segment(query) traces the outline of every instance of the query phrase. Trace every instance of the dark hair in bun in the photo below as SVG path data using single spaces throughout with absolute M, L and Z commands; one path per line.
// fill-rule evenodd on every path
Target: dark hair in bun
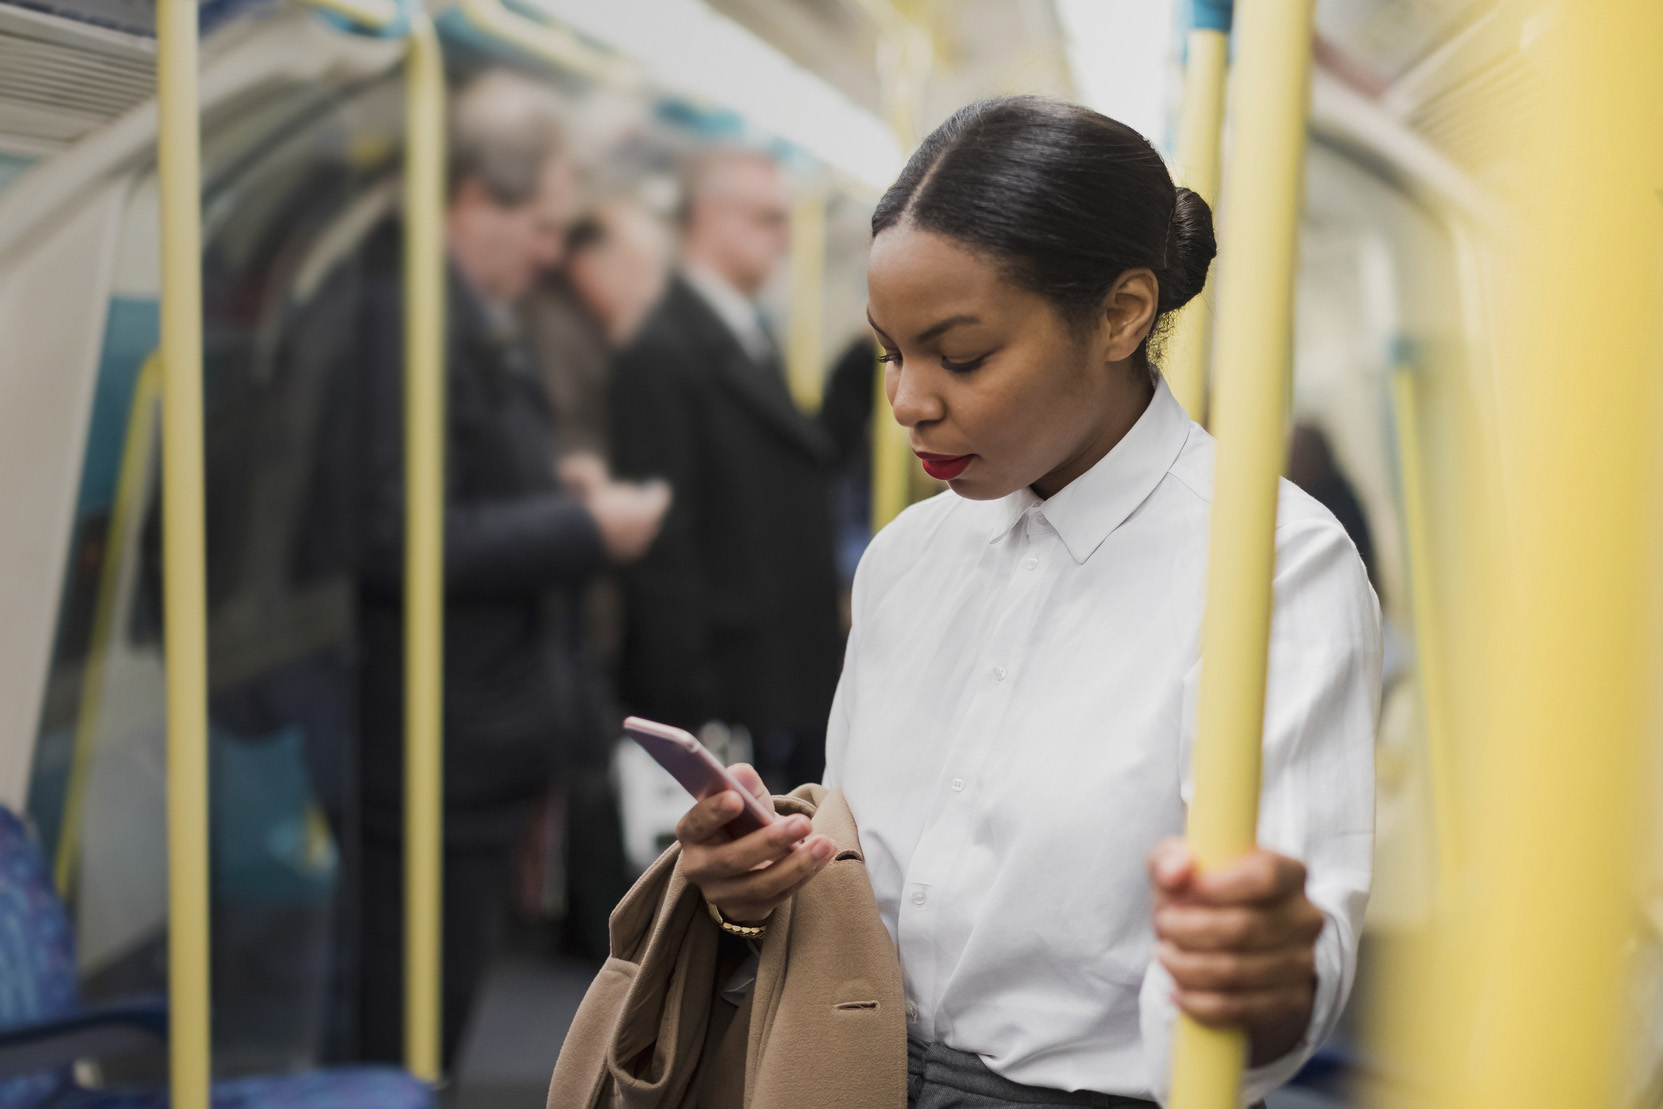
M 1155 334 L 1167 316 L 1201 293 L 1216 249 L 1210 208 L 1198 194 L 1175 186 L 1160 155 L 1146 139 L 1128 126 L 1079 105 L 1037 97 L 1013 97 L 979 101 L 960 109 L 926 138 L 877 206 L 872 223 L 874 236 L 903 222 L 946 236 L 995 259 L 1011 282 L 1047 298 L 1073 326 L 1086 327 L 1099 316 L 1111 285 L 1128 269 L 1148 268 L 1160 284 Z M 1138 356 L 1147 363 L 1147 339 Z

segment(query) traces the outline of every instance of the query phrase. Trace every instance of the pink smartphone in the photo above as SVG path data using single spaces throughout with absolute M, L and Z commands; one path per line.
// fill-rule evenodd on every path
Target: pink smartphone
M 686 730 L 633 716 L 624 720 L 624 732 L 643 748 L 696 799 L 701 800 L 730 789 L 741 797 L 744 807 L 740 814 L 725 826 L 730 834 L 737 837 L 767 826 L 777 818 L 775 812 L 761 803 L 728 772 L 709 750 Z

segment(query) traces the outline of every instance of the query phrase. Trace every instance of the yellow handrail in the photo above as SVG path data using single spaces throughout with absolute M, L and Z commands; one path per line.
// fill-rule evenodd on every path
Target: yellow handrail
M 917 119 L 923 91 L 935 54 L 934 41 L 929 29 L 887 0 L 861 0 L 861 6 L 879 29 L 879 76 L 885 117 L 904 152 L 910 155 L 919 142 Z M 871 531 L 878 532 L 907 507 L 917 463 L 910 450 L 908 432 L 892 418 L 884 381 L 884 365 L 875 362 L 871 454 Z
M 1404 364 L 1393 371 L 1391 384 L 1402 488 L 1403 510 L 1416 657 L 1416 667 L 1429 762 L 1438 858 L 1438 886 L 1444 908 L 1454 906 L 1454 891 L 1460 873 L 1461 847 L 1453 753 L 1450 742 L 1441 633 L 1442 622 L 1431 555 L 1422 461 L 1416 369 Z
M 1252 848 L 1256 838 L 1264 699 L 1271 612 L 1278 477 L 1284 457 L 1284 422 L 1290 378 L 1291 322 L 1314 0 L 1258 0 L 1245 6 L 1239 18 L 1235 142 L 1228 174 L 1231 190 L 1220 258 L 1216 406 L 1217 455 L 1207 602 L 1202 638 L 1204 655 L 1188 829 L 1190 843 L 1202 868 L 1215 867 Z M 1176 1034 L 1173 1109 L 1224 1109 L 1237 1105 L 1247 1038 L 1238 1030 L 1212 1030 L 1181 1016 Z
M 125 553 L 141 506 L 149 474 L 148 465 L 154 445 L 155 409 L 160 389 L 161 357 L 154 352 L 143 364 L 135 380 L 115 493 L 106 535 L 88 647 L 83 665 L 82 694 L 78 708 L 71 764 L 54 864 L 55 884 L 61 896 L 68 898 L 79 856 L 86 786 L 102 716 L 108 656 L 116 625 L 116 605 Z
M 400 10 L 397 0 L 305 0 L 310 6 L 329 11 L 346 18 L 369 29 L 382 30 L 391 26 L 399 18 Z
M 816 190 L 801 195 L 793 207 L 791 221 L 790 279 L 791 297 L 786 359 L 787 378 L 793 398 L 801 410 L 812 413 L 820 408 L 824 387 L 823 339 L 827 204 L 826 193 Z
M 1198 27 L 1190 32 L 1179 132 L 1178 165 L 1182 183 L 1196 192 L 1210 205 L 1217 205 L 1229 51 L 1229 33 L 1208 27 Z M 1207 303 L 1212 283 L 1179 315 L 1165 369 L 1171 390 L 1193 419 L 1204 424 L 1207 387 L 1206 374 L 1212 334 L 1212 313 Z
M 459 8 L 464 17 L 479 30 L 523 52 L 559 68 L 604 81 L 626 81 L 633 70 L 627 60 L 604 53 L 584 43 L 567 29 L 536 20 L 509 9 L 499 0 L 461 0 Z
M 1663 39 L 1663 8 L 1653 0 L 1610 0 L 1564 12 L 1531 47 L 1531 61 L 1544 80 L 1516 172 L 1529 237 L 1509 278 L 1507 333 L 1520 336 L 1508 358 L 1509 461 L 1522 512 L 1511 523 L 1518 633 L 1498 645 L 1509 682 L 1493 711 L 1500 727 L 1484 751 L 1484 803 L 1470 867 L 1487 882 L 1474 916 L 1477 942 L 1464 953 L 1483 988 L 1483 1034 L 1471 1037 L 1470 1080 L 1446 1105 L 1620 1105 L 1619 1068 L 1635 1019 L 1625 1002 L 1624 948 L 1634 931 L 1633 871 L 1648 773 L 1645 739 L 1655 735 L 1656 599 L 1663 389 L 1657 315 L 1662 300 L 1663 209 L 1655 192 L 1663 178 L 1663 73 L 1655 49 Z
M 171 1104 L 178 1109 L 208 1109 L 211 1066 L 207 740 L 207 652 L 202 379 L 201 210 L 198 81 L 198 4 L 193 0 L 158 0 L 156 7 L 161 258 L 161 336 L 163 417 L 162 470 L 164 621 L 167 699 L 167 787 L 169 1041 Z
M 418 1077 L 431 1082 L 439 1079 L 441 1062 L 442 723 L 443 517 L 446 274 L 443 235 L 445 144 L 445 79 L 440 45 L 430 19 L 420 13 L 413 18 L 408 37 L 404 203 L 405 267 L 404 279 L 406 538 L 405 593 L 405 841 L 405 1032 L 406 1066 Z

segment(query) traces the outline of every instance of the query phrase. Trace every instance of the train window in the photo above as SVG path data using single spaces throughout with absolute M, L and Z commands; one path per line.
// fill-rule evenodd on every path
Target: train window
M 210 796 L 216 1072 L 227 1074 L 285 1071 L 350 1051 L 346 1030 L 341 871 L 351 841 L 353 607 L 348 564 L 308 554 L 332 546 L 309 523 L 332 360 L 307 296 L 392 203 L 387 181 L 399 134 L 399 84 L 390 78 L 353 89 L 291 87 L 204 126 L 204 356 L 210 632 Z M 28 804 L 71 894 L 87 994 L 164 989 L 165 887 L 159 514 L 154 403 L 141 370 L 157 344 L 154 294 L 116 298 L 111 307 L 47 699 Z M 139 269 L 154 265 L 154 184 L 136 183 L 123 238 Z M 146 1072 L 161 1060 L 130 1062 Z

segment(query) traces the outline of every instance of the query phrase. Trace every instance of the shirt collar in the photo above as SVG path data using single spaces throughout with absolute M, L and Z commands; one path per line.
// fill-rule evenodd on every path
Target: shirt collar
M 689 259 L 683 263 L 682 272 L 688 283 L 724 323 L 748 354 L 756 357 L 759 351 L 765 352 L 768 345 L 768 339 L 762 327 L 760 313 L 752 300 L 713 270 Z
M 1190 433 L 1191 421 L 1161 377 L 1148 407 L 1124 437 L 1090 469 L 1050 498 L 1042 500 L 1027 486 L 995 502 L 997 509 L 989 542 L 1005 537 L 1038 504 L 1046 520 L 1056 531 L 1076 563 L 1083 563 L 1106 539 L 1152 493 L 1177 458 Z

